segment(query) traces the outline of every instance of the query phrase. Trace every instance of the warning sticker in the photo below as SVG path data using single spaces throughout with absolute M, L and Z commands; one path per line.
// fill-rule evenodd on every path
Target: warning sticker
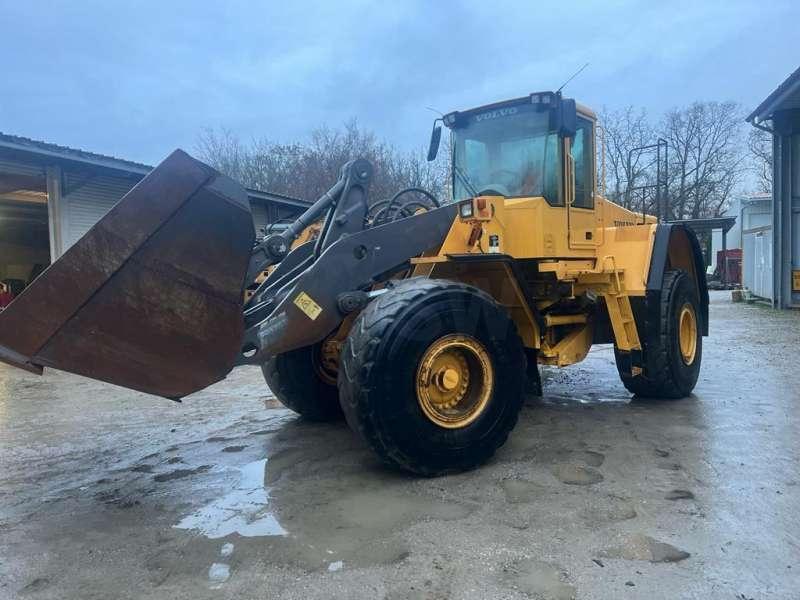
M 794 270 L 793 273 L 793 283 L 792 287 L 793 291 L 797 292 L 800 291 L 800 270 Z
M 321 313 L 322 309 L 309 295 L 304 292 L 300 292 L 294 300 L 294 304 L 308 316 L 311 320 L 315 320 Z

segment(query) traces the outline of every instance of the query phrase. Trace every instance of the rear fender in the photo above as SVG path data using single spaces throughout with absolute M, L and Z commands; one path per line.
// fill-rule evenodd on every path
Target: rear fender
M 700 307 L 702 320 L 701 327 L 702 335 L 708 336 L 709 300 L 704 259 L 698 239 L 692 230 L 682 225 L 675 223 L 665 223 L 657 226 L 646 290 L 647 304 L 653 306 L 659 306 L 664 275 L 667 270 L 680 269 L 687 271 L 695 279 Z

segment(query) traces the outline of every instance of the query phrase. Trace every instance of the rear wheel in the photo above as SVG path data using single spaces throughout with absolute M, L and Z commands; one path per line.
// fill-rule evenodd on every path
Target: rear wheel
M 262 366 L 262 372 L 269 387 L 283 405 L 311 421 L 333 421 L 341 418 L 341 411 L 336 384 L 336 375 L 321 357 L 320 345 L 305 347 L 275 356 Z
M 525 354 L 514 324 L 503 309 L 488 295 L 473 287 L 449 281 L 414 278 L 399 283 L 368 305 L 355 322 L 340 356 L 339 383 L 340 400 L 348 422 L 386 463 L 417 474 L 432 475 L 469 469 L 487 460 L 501 446 L 516 423 L 523 398 Z
M 646 307 L 645 326 L 639 331 L 643 347 L 644 369 L 642 374 L 634 377 L 630 373 L 624 356 L 620 351 L 615 351 L 619 372 L 624 385 L 632 393 L 645 397 L 675 399 L 688 396 L 694 388 L 698 377 L 702 357 L 701 314 L 697 291 L 692 277 L 686 271 L 675 270 L 665 272 L 659 305 Z

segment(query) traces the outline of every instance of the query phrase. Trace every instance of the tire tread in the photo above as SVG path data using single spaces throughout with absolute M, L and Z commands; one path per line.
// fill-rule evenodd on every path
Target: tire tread
M 377 421 L 376 407 L 369 399 L 369 376 L 375 366 L 381 343 L 392 324 L 404 314 L 418 300 L 427 295 L 438 292 L 462 292 L 476 295 L 489 302 L 494 303 L 494 299 L 484 291 L 463 283 L 447 280 L 416 277 L 394 284 L 391 290 L 383 294 L 367 306 L 357 320 L 344 346 L 340 362 L 339 385 L 339 397 L 345 417 L 349 425 L 378 455 L 384 462 L 421 475 L 430 476 L 442 474 L 442 470 L 433 468 L 421 461 L 414 461 L 404 454 L 391 439 L 386 439 L 375 425 Z M 465 453 L 460 462 L 443 472 L 454 472 L 468 470 L 488 460 L 505 441 L 517 422 L 523 398 L 521 393 L 518 399 L 512 400 L 518 404 L 507 411 L 512 415 L 501 423 L 501 427 L 488 446 L 481 446 L 481 451 Z M 516 338 L 510 342 L 523 347 L 515 327 L 510 333 Z
M 646 372 L 634 377 L 625 371 L 615 349 L 620 377 L 624 385 L 630 392 L 643 397 L 669 399 L 679 399 L 688 395 L 675 378 L 671 368 L 669 352 L 671 343 L 670 336 L 672 330 L 665 325 L 669 321 L 672 298 L 678 288 L 679 278 L 688 277 L 688 272 L 681 270 L 671 270 L 664 273 L 660 302 L 657 313 L 659 335 L 654 339 L 643 339 L 646 355 Z M 653 312 L 646 310 L 644 333 L 653 330 Z

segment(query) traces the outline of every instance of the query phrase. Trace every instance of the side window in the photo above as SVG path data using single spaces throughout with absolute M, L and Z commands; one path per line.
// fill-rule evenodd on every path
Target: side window
M 561 146 L 559 137 L 555 132 L 547 135 L 545 150 L 544 182 L 542 194 L 550 205 L 563 205 L 562 199 L 559 196 L 559 181 L 562 177 L 561 172 Z
M 576 134 L 572 142 L 571 151 L 575 167 L 575 198 L 573 206 L 581 208 L 592 208 L 594 204 L 593 168 L 594 156 L 592 125 L 590 121 L 579 117 Z

